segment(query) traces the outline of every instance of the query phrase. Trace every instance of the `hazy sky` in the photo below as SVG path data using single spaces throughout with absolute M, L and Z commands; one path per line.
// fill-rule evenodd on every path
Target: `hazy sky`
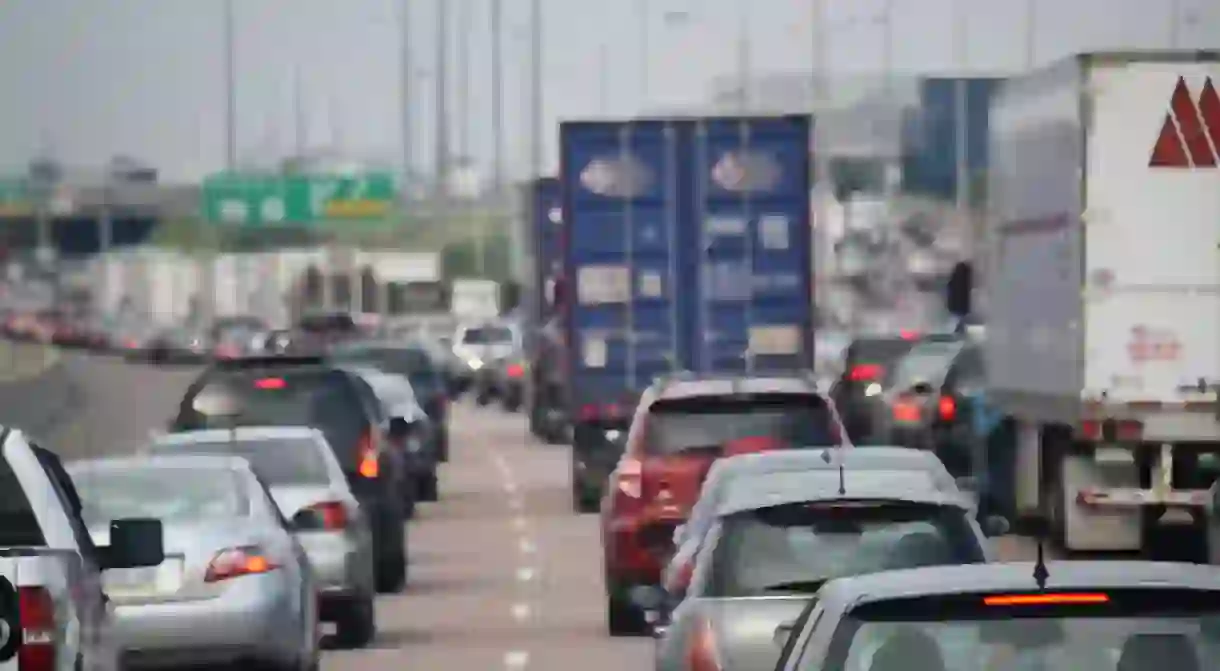
M 151 161 L 170 179 L 193 179 L 223 166 L 222 0 L 0 0 L 0 167 L 19 166 L 45 146 L 66 163 L 98 165 L 117 152 Z M 244 155 L 290 152 L 295 138 L 293 72 L 299 68 L 308 142 L 400 162 L 402 122 L 400 61 L 401 10 L 409 5 L 415 93 L 412 102 L 418 166 L 431 165 L 436 0 L 237 0 L 238 137 Z M 736 72 L 738 35 L 747 24 L 754 71 L 807 71 L 813 61 L 811 0 L 545 0 L 545 106 L 548 166 L 555 164 L 555 122 L 565 119 L 698 104 L 707 97 L 708 79 Z M 952 70 L 1011 71 L 1024 66 L 1026 0 L 891 0 L 894 66 L 899 73 L 941 73 Z M 1036 0 L 1035 35 L 1039 62 L 1083 49 L 1168 46 L 1172 33 L 1172 0 Z M 883 0 L 828 0 L 829 67 L 836 72 L 879 72 L 884 62 Z M 505 20 L 505 118 L 508 164 L 519 174 L 525 170 L 529 0 L 502 0 Z M 489 0 L 447 0 L 455 33 L 464 7 L 470 7 L 472 64 L 469 135 L 472 154 L 485 163 L 491 154 Z M 1181 46 L 1220 48 L 1220 4 L 1212 0 L 1179 0 L 1179 42 Z M 954 4 L 963 10 L 970 37 L 962 62 L 955 62 L 952 34 Z M 645 101 L 639 75 L 644 55 L 650 64 L 650 95 Z M 639 35 L 646 19 L 651 37 L 646 55 Z M 685 21 L 665 21 L 676 12 L 687 12 Z

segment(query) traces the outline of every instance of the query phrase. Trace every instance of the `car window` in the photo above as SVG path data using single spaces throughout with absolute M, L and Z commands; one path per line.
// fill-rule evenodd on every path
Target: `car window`
M 217 376 L 184 402 L 184 407 L 172 428 L 176 431 L 208 429 L 225 429 L 243 426 L 309 426 L 321 430 L 341 463 L 348 469 L 354 466 L 359 438 L 369 421 L 370 411 L 361 398 L 352 379 L 343 370 L 309 369 L 244 372 Z M 216 406 L 230 406 L 217 413 L 211 409 Z M 233 406 L 239 410 L 235 416 L 228 413 Z
M 847 502 L 790 505 L 736 514 L 723 520 L 721 538 L 713 556 L 713 576 L 709 595 L 726 597 L 759 596 L 817 589 L 821 582 L 833 578 L 894 569 L 979 562 L 985 558 L 965 512 L 956 508 L 910 504 L 866 504 Z
M 15 473 L 6 458 L 0 458 L 0 547 L 7 546 L 27 546 L 40 547 L 46 545 L 46 541 L 32 506 Z M 4 448 L 0 447 L 0 457 Z
M 870 364 L 886 366 L 896 361 L 908 352 L 915 345 L 915 341 L 894 337 L 896 338 L 877 338 L 857 339 L 848 346 L 846 352 L 846 363 L 850 366 Z
M 926 383 L 938 388 L 963 345 L 959 342 L 927 342 L 913 348 L 896 363 L 887 379 L 887 383 L 897 389 L 905 389 L 919 383 Z
M 779 447 L 822 447 L 838 445 L 838 438 L 833 413 L 821 397 L 815 394 L 756 394 L 737 397 L 710 396 L 658 401 L 651 405 L 647 419 L 645 447 L 650 454 L 671 455 L 693 450 L 705 451 L 722 449 L 728 442 L 758 438 L 774 439 Z
M 163 443 L 153 445 L 149 451 L 153 454 L 172 455 L 176 454 L 229 455 L 245 458 L 261 480 L 269 486 L 300 485 L 326 485 L 330 480 L 327 465 L 316 442 L 311 438 L 265 438 L 254 440 L 245 439 L 232 441 Z
M 950 384 L 959 389 L 976 389 L 985 385 L 985 370 L 982 351 L 980 347 L 974 346 L 967 346 L 958 356 L 954 363 L 946 380 L 946 384 Z
M 794 624 L 793 633 L 785 643 L 781 656 L 781 660 L 789 660 L 794 653 L 800 655 L 798 668 L 802 671 L 817 671 L 819 667 L 814 655 L 808 654 L 810 642 L 813 638 L 810 634 L 819 624 L 826 610 L 821 603 L 814 602 L 804 609 Z M 800 651 L 795 650 L 797 644 L 804 642 Z
M 168 522 L 244 517 L 250 514 L 250 503 L 236 472 L 230 469 L 180 466 L 134 467 L 121 469 L 99 468 L 90 469 L 86 464 L 73 475 L 84 503 L 83 518 L 89 526 L 107 524 L 110 520 L 129 518 L 156 518 Z
M 95 546 L 82 517 L 83 504 L 74 483 L 57 455 L 32 443 L 30 446 L 46 473 L 66 514 L 76 544 L 83 557 L 97 565 L 99 557 Z
M 437 370 L 433 355 L 422 348 L 414 347 L 397 347 L 389 348 L 367 347 L 344 349 L 331 353 L 334 359 L 344 363 L 370 366 L 386 372 L 406 376 L 415 390 L 423 396 L 443 390 L 443 382 Z
M 488 327 L 474 327 L 468 328 L 463 331 L 461 340 L 462 344 L 472 345 L 493 344 L 502 344 L 514 342 L 513 332 L 510 328 L 490 326 Z

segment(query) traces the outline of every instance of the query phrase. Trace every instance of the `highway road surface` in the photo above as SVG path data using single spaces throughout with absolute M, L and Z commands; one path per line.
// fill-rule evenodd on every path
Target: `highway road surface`
M 424 505 L 408 531 L 410 563 L 409 585 L 403 594 L 380 597 L 377 609 L 379 634 L 369 649 L 325 653 L 323 671 L 373 671 L 379 669 L 515 669 L 537 671 L 604 671 L 651 667 L 651 642 L 647 639 L 611 639 L 605 632 L 600 550 L 596 516 L 570 512 L 567 453 L 563 448 L 538 444 L 528 437 L 521 416 L 459 404 L 452 412 L 452 462 L 443 466 L 440 502 Z M 130 365 L 117 360 L 68 353 L 42 377 L 0 385 L 0 421 L 16 426 L 29 426 L 40 441 L 70 459 L 128 452 L 152 431 L 163 429 L 195 371 Z M 1015 557 L 1012 545 L 1004 553 Z

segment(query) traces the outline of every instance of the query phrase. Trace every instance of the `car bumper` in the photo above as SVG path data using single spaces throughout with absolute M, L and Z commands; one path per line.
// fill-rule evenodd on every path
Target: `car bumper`
M 324 599 L 329 595 L 343 595 L 367 593 L 372 592 L 372 548 L 370 539 L 363 542 L 355 535 L 338 532 L 318 532 L 314 533 L 298 533 L 297 537 L 305 551 L 313 571 L 315 583 L 320 597 Z
M 274 572 L 234 579 L 225 591 L 216 597 L 193 600 L 121 604 L 115 607 L 115 628 L 123 653 L 123 661 L 127 668 L 172 665 L 220 664 L 255 659 L 276 659 L 288 641 L 298 641 L 301 626 L 295 604 L 295 586 L 290 586 L 287 574 Z

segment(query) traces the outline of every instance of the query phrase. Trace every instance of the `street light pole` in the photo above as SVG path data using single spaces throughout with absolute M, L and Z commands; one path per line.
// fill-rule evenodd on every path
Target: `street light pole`
M 739 83 L 740 88 L 739 95 L 740 114 L 748 114 L 751 104 L 752 69 L 751 54 L 751 29 L 750 14 L 747 3 L 743 0 L 738 0 L 739 15 L 738 20 L 739 30 L 737 38 L 737 59 Z
M 502 227 L 507 215 L 505 208 L 503 102 L 503 11 L 502 0 L 491 0 L 490 21 L 492 61 L 491 66 L 491 103 L 493 143 L 492 152 L 492 181 L 495 207 L 493 215 Z M 510 250 L 509 259 L 515 258 L 517 250 L 515 246 Z M 486 243 L 481 251 L 486 255 Z M 481 264 L 486 267 L 485 261 Z M 481 232 L 486 235 L 486 230 Z
M 639 79 L 641 87 L 641 98 L 640 103 L 642 112 L 647 109 L 649 103 L 650 89 L 650 52 L 651 46 L 650 23 L 650 5 L 649 0 L 637 0 L 637 10 L 639 23 L 638 27 L 640 38 L 639 69 Z
M 544 115 L 543 72 L 544 68 L 543 59 L 544 20 L 541 0 L 531 0 L 531 59 L 530 96 L 531 100 L 530 163 L 532 178 L 537 179 L 543 175 L 543 121 Z
M 962 0 L 953 0 L 953 44 L 955 67 L 963 71 L 954 81 L 955 179 L 955 199 L 959 216 L 964 216 L 969 203 L 969 165 L 967 121 L 968 109 L 967 81 L 965 72 L 968 63 L 967 24 L 966 10 Z
M 410 198 L 414 171 L 414 159 L 413 155 L 414 143 L 414 112 L 413 87 L 414 65 L 411 51 L 413 44 L 411 37 L 411 0 L 401 0 L 400 5 L 400 111 L 402 127 L 403 176 L 402 193 L 404 199 Z
M 236 88 L 236 54 L 234 4 L 233 0 L 223 0 L 223 32 L 225 115 L 225 151 L 225 166 L 230 171 L 235 170 L 237 163 L 237 130 L 236 125 L 237 111 Z
M 1037 44 L 1036 40 L 1038 13 L 1037 0 L 1026 0 L 1024 60 L 1026 70 L 1033 69 L 1036 63 L 1037 49 Z

